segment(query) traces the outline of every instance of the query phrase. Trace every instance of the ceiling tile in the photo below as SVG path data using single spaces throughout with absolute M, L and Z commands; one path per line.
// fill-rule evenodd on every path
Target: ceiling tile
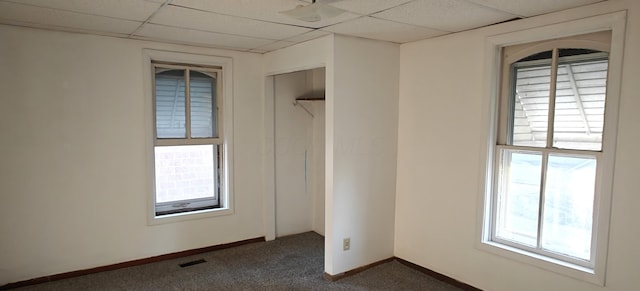
M 383 11 L 393 7 L 395 7 L 409 2 L 413 0 L 351 0 L 347 1 L 343 0 L 338 0 L 329 4 L 332 6 L 360 14 L 366 15 Z
M 336 17 L 315 22 L 306 22 L 297 20 L 277 12 L 289 10 L 294 8 L 299 5 L 308 5 L 310 1 L 286 0 L 272 0 L 268 1 L 262 0 L 209 0 L 205 1 L 199 0 L 172 0 L 171 5 L 186 7 L 228 15 L 238 16 L 277 23 L 287 24 L 311 28 L 319 28 L 338 23 L 348 20 L 357 18 L 361 15 L 346 12 Z
M 534 1 L 528 0 L 468 0 L 476 3 L 496 9 L 526 17 L 528 17 L 576 7 L 590 4 L 603 1 L 604 0 L 565 0 L 561 1 L 553 0 L 538 0 Z
M 134 32 L 141 23 L 141 22 L 84 14 L 79 13 L 32 6 L 6 2 L 0 2 L 0 23 L 8 23 L 17 21 L 19 22 L 31 24 L 38 26 L 51 26 L 61 28 L 68 28 L 77 30 L 124 34 L 129 34 Z
M 448 32 L 421 27 L 379 19 L 371 17 L 362 17 L 362 18 L 328 27 L 323 29 L 329 31 L 337 33 L 362 37 L 398 43 L 402 43 L 419 40 L 446 34 Z
M 89 1 L 85 0 L 49 0 L 45 1 L 39 0 L 7 0 L 7 2 L 11 2 L 36 6 L 70 11 L 88 14 L 112 17 L 132 20 L 143 21 L 147 19 L 154 12 L 162 5 L 148 1 L 132 0 L 93 0 Z
M 184 8 L 169 5 L 163 9 L 150 20 L 150 23 L 208 31 L 229 34 L 263 38 L 265 39 L 278 40 L 290 37 L 307 32 L 311 31 L 311 29 L 287 25 L 266 22 L 250 19 Z
M 417 0 L 406 4 L 374 15 L 376 17 L 436 29 L 455 32 L 484 26 L 500 22 L 517 17 L 511 14 L 499 11 L 462 0 Z
M 272 42 L 272 40 L 239 36 L 224 34 L 166 26 L 151 24 L 146 24 L 135 35 L 147 39 L 197 45 L 211 46 L 221 48 L 244 50 L 248 50 L 266 45 Z
M 302 34 L 286 39 L 286 41 L 290 41 L 296 43 L 303 42 L 321 37 L 326 35 L 331 34 L 331 32 L 319 30 L 315 30 Z
M 300 5 L 310 5 L 312 0 L 0 0 L 0 23 L 14 25 L 127 37 L 134 32 L 151 16 L 150 23 L 145 24 L 132 38 L 259 52 L 265 52 L 335 33 L 400 43 L 408 42 L 493 24 L 517 17 L 527 17 L 599 2 L 604 0 L 394 0 L 316 0 L 322 3 L 346 10 L 346 12 L 336 17 L 315 22 L 305 22 L 293 19 L 280 13 Z

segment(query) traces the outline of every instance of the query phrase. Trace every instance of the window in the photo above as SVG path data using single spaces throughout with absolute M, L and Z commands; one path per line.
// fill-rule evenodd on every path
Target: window
M 601 32 L 581 36 L 506 47 L 502 47 L 502 72 L 497 123 L 488 184 L 488 202 L 485 208 L 484 242 L 518 254 L 587 272 L 592 274 L 603 257 L 596 252 L 606 245 L 607 226 L 602 223 L 608 219 L 607 198 L 610 194 L 611 167 L 614 149 L 610 140 L 615 140 L 615 132 L 617 101 L 611 101 L 607 91 L 608 81 L 610 32 Z
M 153 71 L 154 143 L 154 186 L 155 216 L 159 216 L 220 208 L 224 202 L 221 194 L 225 163 L 223 159 L 225 146 L 221 124 L 221 86 L 220 81 L 222 71 L 220 67 L 210 67 L 152 62 Z

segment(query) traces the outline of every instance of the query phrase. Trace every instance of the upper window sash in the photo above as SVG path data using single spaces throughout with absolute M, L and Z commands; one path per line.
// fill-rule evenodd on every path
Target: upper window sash
M 530 146 L 541 148 L 570 149 L 588 151 L 601 151 L 603 130 L 604 114 L 588 113 L 598 108 L 585 108 L 582 104 L 597 105 L 597 100 L 583 100 L 583 95 L 592 96 L 588 93 L 578 93 L 586 88 L 579 88 L 578 73 L 573 72 L 574 68 L 589 67 L 595 70 L 603 66 L 604 73 L 592 72 L 603 76 L 598 81 L 603 81 L 601 88 L 605 89 L 602 95 L 606 96 L 606 80 L 608 61 L 608 52 L 587 53 L 560 57 L 557 55 L 565 49 L 555 48 L 549 52 L 553 57 L 529 61 L 517 61 L 505 65 L 503 71 L 503 80 L 508 80 L 508 90 L 503 86 L 503 93 L 500 104 L 500 121 L 496 145 Z M 586 130 L 582 133 L 575 131 L 577 122 Z M 574 118 L 574 114 L 581 117 L 580 121 L 566 119 Z M 521 136 L 517 143 L 513 140 L 517 134 Z M 546 78 L 550 80 L 545 83 L 536 83 Z M 607 97 L 603 97 L 600 102 L 604 105 Z M 543 131 L 540 127 L 540 123 L 546 123 Z M 531 136 L 532 140 L 521 140 L 527 136 Z M 531 113 L 530 109 L 534 109 L 539 114 Z M 555 134 L 561 136 L 559 140 L 555 139 Z M 524 94 L 517 90 L 525 88 Z M 595 121 L 595 132 L 590 131 L 593 127 Z M 556 123 L 556 115 L 561 119 Z M 532 88 L 536 88 L 534 92 L 528 91 Z M 527 74 L 533 74 L 538 77 L 532 77 Z M 556 104 L 561 106 L 556 111 Z M 532 141 L 536 138 L 540 139 L 536 142 Z M 537 94 L 544 94 L 536 98 Z M 539 108 L 546 106 L 546 110 Z M 539 116 L 540 112 L 547 112 Z M 535 99 L 548 99 L 542 101 Z M 518 125 L 519 131 L 515 130 Z M 570 100 L 569 96 L 575 99 Z
M 160 145 L 191 144 L 195 144 L 212 143 L 221 144 L 223 140 L 222 111 L 222 93 L 221 74 L 222 70 L 219 68 L 185 65 L 181 65 L 158 63 L 152 62 L 152 83 L 153 96 L 154 138 L 155 144 Z M 178 116 L 182 118 L 183 125 L 175 129 L 179 132 L 184 131 L 176 136 L 169 135 L 164 137 L 158 137 L 159 130 L 158 125 L 159 111 L 158 104 L 160 96 L 157 91 L 158 74 L 171 71 L 176 71 L 177 76 L 162 76 L 164 80 L 176 79 L 178 83 L 170 86 L 176 86 L 171 90 L 176 90 L 175 95 L 167 98 L 172 98 L 174 103 L 171 108 L 173 110 L 179 109 L 184 116 Z M 193 132 L 194 115 L 203 110 L 196 110 L 192 108 L 193 104 L 201 104 L 201 100 L 196 101 L 193 90 L 197 88 L 190 84 L 198 78 L 191 75 L 201 75 L 211 79 L 212 85 L 208 88 L 204 88 L 211 90 L 210 95 L 210 111 L 212 127 L 210 134 L 206 134 L 199 133 L 199 136 Z M 207 111 L 205 101 L 205 116 Z M 200 85 L 206 84 L 202 80 Z M 180 102 L 180 105 L 174 102 Z

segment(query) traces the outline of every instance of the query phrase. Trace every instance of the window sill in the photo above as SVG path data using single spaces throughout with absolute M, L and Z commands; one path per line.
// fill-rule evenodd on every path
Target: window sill
M 516 248 L 495 242 L 489 241 L 483 241 L 477 244 L 479 249 L 502 257 L 530 265 L 559 274 L 590 283 L 599 286 L 603 287 L 605 282 L 604 277 L 604 272 L 597 272 L 596 268 L 592 269 L 545 256 Z
M 194 211 L 171 214 L 156 216 L 154 211 L 148 219 L 148 225 L 150 226 L 157 225 L 180 222 L 191 220 L 203 219 L 207 218 L 230 215 L 233 214 L 233 210 L 229 208 L 217 208 L 213 209 L 210 209 Z

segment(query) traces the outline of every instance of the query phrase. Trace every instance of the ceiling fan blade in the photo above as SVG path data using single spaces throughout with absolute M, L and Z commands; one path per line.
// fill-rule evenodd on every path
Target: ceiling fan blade
M 299 6 L 293 9 L 279 12 L 280 13 L 299 20 L 307 22 L 316 22 L 322 19 L 326 19 L 330 18 L 335 17 L 345 12 L 345 10 L 337 8 L 321 3 L 316 2 L 305 6 Z

